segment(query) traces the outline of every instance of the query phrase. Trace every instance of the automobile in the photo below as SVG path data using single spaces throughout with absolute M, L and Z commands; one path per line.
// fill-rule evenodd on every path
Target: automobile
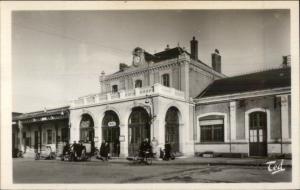
M 52 160 L 56 159 L 56 145 L 54 144 L 46 144 L 48 145 L 43 145 L 41 149 L 36 151 L 35 158 L 35 160 L 39 160 L 41 159 L 48 160 Z

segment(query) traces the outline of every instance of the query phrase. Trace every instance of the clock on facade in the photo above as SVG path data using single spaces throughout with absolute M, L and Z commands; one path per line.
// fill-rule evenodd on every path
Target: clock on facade
M 141 63 L 141 57 L 137 55 L 135 55 L 133 59 L 133 65 L 136 66 L 140 65 Z

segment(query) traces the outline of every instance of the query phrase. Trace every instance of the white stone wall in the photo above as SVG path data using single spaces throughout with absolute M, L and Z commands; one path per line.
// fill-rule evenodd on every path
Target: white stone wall
M 225 149 L 221 151 L 223 152 L 245 153 L 249 154 L 249 115 L 251 112 L 258 111 L 266 112 L 267 116 L 267 148 L 268 154 L 280 154 L 281 152 L 284 154 L 291 154 L 291 141 L 289 131 L 291 127 L 289 114 L 290 106 L 290 102 L 288 102 L 289 95 L 280 95 L 279 97 L 281 101 L 281 105 L 274 105 L 274 96 L 251 98 L 246 99 L 244 105 L 238 100 L 228 100 L 227 102 L 196 105 L 196 109 L 195 116 L 197 121 L 201 116 L 223 114 L 225 119 L 224 122 L 224 130 L 225 140 L 224 144 L 217 144 Z M 216 152 L 220 151 L 220 147 L 217 147 L 216 144 L 200 144 L 200 128 L 198 122 L 196 128 L 195 126 L 196 138 L 195 152 L 202 151 L 212 151 Z M 282 146 L 280 142 L 281 137 L 280 130 L 282 130 Z M 228 143 L 232 143 L 229 149 Z
M 95 139 L 99 139 L 95 144 L 98 148 L 102 139 L 102 131 L 101 127 L 103 118 L 106 111 L 111 110 L 115 112 L 118 116 L 120 121 L 120 135 L 125 136 L 125 141 L 120 143 L 120 156 L 124 157 L 128 156 L 128 121 L 133 107 L 146 107 L 146 111 L 150 112 L 145 103 L 145 97 L 139 98 L 124 101 L 118 100 L 105 104 L 93 106 L 89 106 L 78 108 L 71 109 L 70 119 L 71 127 L 71 132 L 70 139 L 71 137 L 71 142 L 75 140 L 78 141 L 79 139 L 79 126 L 82 114 L 89 114 L 93 118 L 95 127 Z M 168 109 L 173 106 L 177 108 L 180 112 L 179 139 L 180 150 L 183 154 L 188 155 L 194 155 L 193 127 L 193 109 L 191 109 L 191 104 L 182 99 L 180 100 L 172 99 L 164 96 L 154 95 L 153 98 L 154 115 L 156 116 L 151 127 L 151 138 L 156 137 L 160 146 L 164 146 L 165 142 L 165 116 Z

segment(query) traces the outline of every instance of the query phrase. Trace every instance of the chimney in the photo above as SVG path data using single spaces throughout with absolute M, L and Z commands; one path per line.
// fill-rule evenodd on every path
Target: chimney
M 165 49 L 165 51 L 170 49 L 170 47 L 168 43 Z
M 221 73 L 221 57 L 218 49 L 215 49 L 215 52 L 211 54 L 212 56 L 212 66 L 213 70 L 215 70 L 217 72 Z
M 195 38 L 195 35 L 191 41 L 190 40 L 191 54 L 191 58 L 195 60 L 198 60 L 198 42 Z
M 124 63 L 120 63 L 119 66 L 119 71 L 124 71 L 127 67 L 128 69 L 128 65 Z
M 289 63 L 288 58 L 288 56 L 283 56 L 283 60 L 282 65 L 283 68 L 287 68 Z

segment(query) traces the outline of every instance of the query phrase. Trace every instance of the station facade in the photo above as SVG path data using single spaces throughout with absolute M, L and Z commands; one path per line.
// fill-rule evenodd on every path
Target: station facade
M 103 140 L 109 142 L 112 156 L 125 157 L 135 155 L 143 139 L 156 140 L 162 148 L 166 142 L 170 143 L 176 155 L 192 156 L 196 153 L 214 152 L 219 153 L 239 153 L 251 156 L 266 156 L 273 154 L 291 153 L 290 82 L 290 68 L 285 64 L 284 68 L 233 77 L 227 77 L 221 73 L 221 56 L 217 49 L 212 55 L 212 68 L 198 59 L 198 42 L 194 37 L 191 41 L 191 49 L 189 53 L 182 47 L 168 48 L 161 52 L 152 54 L 138 47 L 133 50 L 132 64 L 128 65 L 121 63 L 117 72 L 107 75 L 103 71 L 99 79 L 101 89 L 100 93 L 87 95 L 71 101 L 66 109 L 65 120 L 61 123 L 68 131 L 68 141 L 89 141 L 98 148 Z M 22 128 L 26 122 L 22 115 L 14 117 L 14 122 L 19 124 L 12 128 Z M 53 124 L 54 120 L 46 120 L 47 116 L 44 122 Z M 55 122 L 54 129 L 59 128 L 59 122 Z M 60 136 L 59 140 L 63 140 L 58 130 L 53 130 Z M 45 116 L 30 115 L 34 117 L 44 118 Z M 22 139 L 23 135 L 18 134 L 18 138 Z M 44 136 L 42 131 L 42 144 Z

